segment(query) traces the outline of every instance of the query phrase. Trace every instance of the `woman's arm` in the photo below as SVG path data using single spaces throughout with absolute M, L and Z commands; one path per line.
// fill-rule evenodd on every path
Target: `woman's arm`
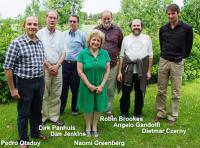
M 81 62 L 77 62 L 77 68 L 78 74 L 87 87 L 89 88 L 91 92 L 93 92 L 97 90 L 97 87 L 91 84 L 88 80 L 86 76 L 83 71 L 83 64 Z
M 96 94 L 97 93 L 101 93 L 106 82 L 108 78 L 108 76 L 110 72 L 110 62 L 107 62 L 106 67 L 106 71 L 104 75 L 103 79 L 101 83 L 97 88 Z

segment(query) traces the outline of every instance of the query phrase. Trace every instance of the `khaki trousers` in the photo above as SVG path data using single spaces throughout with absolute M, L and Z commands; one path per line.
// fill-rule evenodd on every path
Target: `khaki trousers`
M 60 98 L 62 87 L 62 67 L 60 67 L 56 76 L 51 75 L 47 70 L 45 67 L 45 91 L 43 99 L 42 114 L 42 121 L 44 122 L 48 119 L 55 122 L 56 121 L 59 119 L 60 111 L 60 107 L 61 103 Z
M 115 67 L 111 68 L 108 78 L 107 83 L 108 100 L 108 112 L 112 111 L 112 107 L 114 96 L 116 86 L 117 76 L 118 70 L 118 66 L 116 65 Z
M 182 61 L 177 63 L 175 62 L 171 62 L 162 58 L 160 58 L 159 66 L 158 79 L 158 92 L 156 100 L 157 112 L 157 116 L 163 118 L 167 115 L 166 108 L 166 99 L 168 83 L 169 78 L 171 80 L 172 98 L 171 103 L 170 110 L 167 117 L 169 121 L 170 120 L 175 121 L 178 116 L 179 112 L 179 102 L 181 95 L 181 91 L 182 77 L 184 70 L 184 63 L 182 59 Z

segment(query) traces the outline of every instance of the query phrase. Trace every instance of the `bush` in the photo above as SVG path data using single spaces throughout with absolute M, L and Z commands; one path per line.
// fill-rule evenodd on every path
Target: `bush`
M 0 103 L 5 103 L 9 101 L 11 101 L 12 98 L 11 97 L 7 83 L 5 77 L 3 68 L 3 64 L 5 59 L 5 55 L 8 47 L 10 43 L 18 34 L 17 32 L 12 29 L 11 24 L 13 24 L 12 20 L 8 19 L 6 20 L 1 20 L 0 23 Z

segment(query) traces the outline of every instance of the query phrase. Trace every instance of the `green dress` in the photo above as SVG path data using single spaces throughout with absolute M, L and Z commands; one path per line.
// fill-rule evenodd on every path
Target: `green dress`
M 87 78 L 90 83 L 95 86 L 99 86 L 101 83 L 103 79 L 106 69 L 107 62 L 110 62 L 110 58 L 107 51 L 103 49 L 100 49 L 96 58 L 94 57 L 88 48 L 86 48 L 79 53 L 77 61 L 83 64 L 83 71 Z M 94 110 L 98 112 L 102 112 L 107 111 L 108 103 L 107 88 L 106 84 L 103 88 L 103 91 L 99 94 L 94 93 L 96 92 L 91 92 L 89 89 L 81 79 L 80 82 L 78 94 L 78 99 L 77 106 L 79 110 L 80 111 L 88 113 L 94 112 Z

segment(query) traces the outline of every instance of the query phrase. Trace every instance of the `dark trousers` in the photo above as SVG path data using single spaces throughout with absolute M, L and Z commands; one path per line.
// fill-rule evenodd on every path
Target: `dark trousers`
M 42 102 L 44 91 L 44 79 L 43 77 L 31 79 L 24 79 L 17 77 L 16 80 L 16 86 L 18 90 L 20 97 L 21 97 L 19 101 L 18 102 L 17 108 L 18 112 L 18 117 L 17 122 L 18 128 L 18 132 L 20 140 L 27 141 L 29 140 L 28 135 L 28 119 L 30 123 L 30 131 L 31 137 L 36 138 L 40 135 L 39 125 L 43 124 L 42 123 L 42 116 L 41 112 L 42 108 Z
M 70 88 L 72 93 L 71 110 L 73 112 L 77 112 L 76 105 L 77 107 L 77 98 L 79 85 L 80 79 L 78 75 L 77 68 L 77 63 L 70 63 L 65 60 L 64 61 L 62 65 L 62 72 L 63 82 L 62 91 L 60 99 L 61 99 L 61 104 L 60 113 L 63 114 L 67 103 L 68 91 L 70 86 Z
M 131 91 L 133 87 L 133 83 L 134 83 L 135 98 L 134 111 L 134 115 L 137 116 L 142 115 L 143 101 L 144 103 L 143 98 L 143 94 L 141 89 L 140 88 L 140 81 L 137 74 L 133 74 L 133 81 L 132 85 L 131 86 L 127 86 L 123 84 L 122 85 L 122 96 L 120 100 L 120 108 L 121 114 L 128 116 L 129 115 L 130 101 L 130 97 Z

